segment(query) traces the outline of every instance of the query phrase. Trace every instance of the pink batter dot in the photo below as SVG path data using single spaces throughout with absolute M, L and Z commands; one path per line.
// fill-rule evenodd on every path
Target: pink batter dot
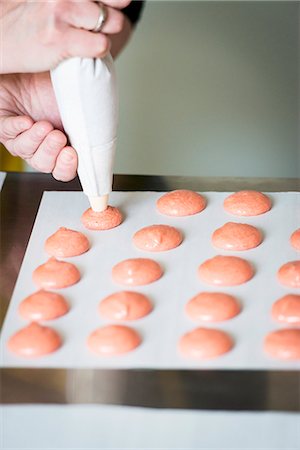
M 151 259 L 141 258 L 134 258 L 125 260 L 115 265 L 112 270 L 112 276 L 114 281 L 121 284 L 135 286 L 139 285 L 143 285 L 151 283 L 157 280 L 162 276 L 163 272 L 161 266 L 155 261 Z
M 270 210 L 272 205 L 270 199 L 264 194 L 260 192 L 254 191 L 250 191 L 247 190 L 234 193 L 227 197 L 224 202 L 224 208 L 228 213 L 239 216 L 254 216 L 258 215 L 263 214 Z
M 287 263 L 280 267 L 280 268 L 277 274 L 277 277 L 280 283 L 285 286 L 295 288 L 300 288 L 300 260 L 296 260 L 298 261 L 292 261 Z
M 249 262 L 241 258 L 234 256 L 225 256 L 217 255 L 201 264 L 198 269 L 198 275 L 202 281 L 211 285 L 222 286 L 228 286 L 239 285 L 244 283 L 252 278 L 254 273 L 253 269 Z
M 123 219 L 121 212 L 116 208 L 108 205 L 107 209 L 102 212 L 95 212 L 90 208 L 85 211 L 82 216 L 81 219 L 82 224 L 88 229 L 93 230 L 106 230 L 111 229 L 116 227 L 122 223 Z
M 292 246 L 295 250 L 300 251 L 300 228 L 296 230 L 295 230 L 290 237 L 290 242 Z
M 233 346 L 233 342 L 230 336 L 223 331 L 215 329 L 200 327 L 202 328 L 197 328 L 189 332 L 182 336 L 179 342 L 179 352 L 185 357 L 200 360 L 209 359 L 217 357 L 231 350 Z
M 175 190 L 165 194 L 157 200 L 157 208 L 160 213 L 170 216 L 187 216 L 196 214 L 200 212 L 205 209 L 206 205 L 206 201 L 204 197 L 196 192 L 189 190 Z
M 69 306 L 65 299 L 62 295 L 56 293 L 43 290 L 40 290 L 25 298 L 20 304 L 18 309 L 19 313 L 24 319 L 32 321 L 47 320 L 52 320 L 62 316 L 66 314 L 69 310 Z
M 181 243 L 183 238 L 181 233 L 175 228 L 171 226 L 165 225 L 152 225 L 141 229 L 134 234 L 133 239 L 135 246 L 142 250 L 154 252 L 166 251 L 178 247 Z
M 272 307 L 272 318 L 277 321 L 295 325 L 300 326 L 300 295 L 293 294 L 289 294 L 284 296 L 275 302 Z
M 138 333 L 133 329 L 126 326 L 118 325 L 111 325 L 99 328 L 92 332 L 88 338 L 87 344 L 90 350 L 95 353 L 99 355 L 106 356 L 111 356 L 126 353 L 131 351 L 140 345 L 141 339 Z
M 152 305 L 148 298 L 144 295 L 140 293 L 131 291 L 122 291 L 110 295 L 101 301 L 99 308 L 99 312 L 101 316 L 109 320 L 127 321 L 136 320 L 145 316 L 149 314 L 152 310 Z
M 62 344 L 60 336 L 54 329 L 32 322 L 32 323 L 16 332 L 8 341 L 7 345 L 9 350 L 15 354 L 22 357 L 31 358 L 39 357 L 56 351 Z
M 58 289 L 67 287 L 77 283 L 80 279 L 80 274 L 77 268 L 74 264 L 67 262 L 63 261 L 59 261 L 52 256 L 47 262 L 37 267 L 33 273 L 33 280 L 36 285 L 41 288 L 46 289 Z
M 45 249 L 48 254 L 55 257 L 60 258 L 70 257 L 80 255 L 88 251 L 90 247 L 89 242 L 87 238 L 83 233 L 73 230 L 67 228 L 61 227 L 52 235 L 46 240 L 45 245 Z
M 185 310 L 189 318 L 194 321 L 201 321 L 214 322 L 227 320 L 239 314 L 240 310 L 240 306 L 236 298 L 228 294 L 212 292 L 201 292 L 192 298 L 187 304 Z
M 266 353 L 275 358 L 286 360 L 296 360 L 300 359 L 300 329 L 282 329 L 269 333 L 264 340 L 264 349 Z
M 228 222 L 218 229 L 213 232 L 212 239 L 212 244 L 216 247 L 225 250 L 237 251 L 241 251 L 251 249 L 257 247 L 262 241 L 262 236 L 259 230 L 255 227 L 251 225 L 239 223 Z

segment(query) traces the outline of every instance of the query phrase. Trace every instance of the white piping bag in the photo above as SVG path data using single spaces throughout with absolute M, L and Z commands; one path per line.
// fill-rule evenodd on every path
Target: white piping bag
M 96 211 L 102 211 L 107 208 L 108 196 L 112 189 L 113 164 L 116 146 L 116 139 L 118 116 L 118 104 L 116 80 L 113 60 L 110 54 L 103 59 L 73 58 L 63 61 L 58 67 L 51 71 L 51 78 L 63 125 L 71 144 L 78 153 L 78 173 L 84 193 L 88 196 L 92 209 Z

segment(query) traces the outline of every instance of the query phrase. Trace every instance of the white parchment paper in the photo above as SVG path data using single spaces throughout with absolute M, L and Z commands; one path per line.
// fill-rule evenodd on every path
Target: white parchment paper
M 106 368 L 164 368 L 193 369 L 197 368 L 232 369 L 300 369 L 300 363 L 278 361 L 265 355 L 262 346 L 264 337 L 269 331 L 284 327 L 272 321 L 270 311 L 273 302 L 286 293 L 298 291 L 280 286 L 276 278 L 277 269 L 286 262 L 300 257 L 290 245 L 289 237 L 298 226 L 300 193 L 269 193 L 273 203 L 272 211 L 260 216 L 244 218 L 233 217 L 224 212 L 222 204 L 228 193 L 203 192 L 208 202 L 207 208 L 199 214 L 183 218 L 166 217 L 156 211 L 155 201 L 163 193 L 145 192 L 113 192 L 110 199 L 111 204 L 120 208 L 125 216 L 124 224 L 114 229 L 100 232 L 85 230 L 80 221 L 81 214 L 88 206 L 86 197 L 81 192 L 45 192 L 39 210 L 3 328 L 1 343 L 1 366 L 23 367 Z M 54 327 L 63 336 L 64 344 L 56 353 L 34 360 L 22 359 L 10 354 L 6 347 L 6 341 L 14 332 L 27 324 L 19 315 L 16 308 L 24 298 L 36 290 L 32 280 L 32 271 L 48 258 L 43 248 L 46 238 L 57 230 L 61 225 L 84 232 L 90 238 L 91 250 L 84 255 L 67 259 L 77 265 L 82 275 L 82 280 L 74 286 L 60 291 L 70 303 L 71 309 L 67 315 L 47 324 Z M 131 353 L 116 357 L 102 357 L 92 354 L 86 346 L 86 340 L 91 331 L 108 323 L 98 315 L 98 304 L 105 296 L 125 288 L 114 283 L 111 277 L 112 266 L 121 260 L 135 257 L 149 257 L 158 261 L 164 269 L 164 276 L 155 283 L 134 289 L 149 296 L 154 306 L 153 312 L 145 318 L 128 323 L 140 333 L 143 339 L 142 345 Z M 235 342 L 234 349 L 226 355 L 210 361 L 197 362 L 184 359 L 177 353 L 177 343 L 181 335 L 197 326 L 185 316 L 184 307 L 188 300 L 197 293 L 204 290 L 211 291 L 222 291 L 235 295 L 242 305 L 242 312 L 236 317 L 226 322 L 201 325 L 219 328 L 230 333 Z M 229 254 L 244 257 L 254 265 L 256 273 L 253 279 L 241 286 L 220 288 L 205 285 L 198 279 L 196 271 L 200 263 L 217 254 Z M 257 226 L 264 233 L 264 241 L 258 248 L 242 252 L 222 252 L 213 248 L 210 239 L 212 231 L 229 221 L 248 223 Z M 181 230 L 184 235 L 184 241 L 181 246 L 168 252 L 158 253 L 143 252 L 133 247 L 132 238 L 134 231 L 151 224 L 170 224 Z
M 2 189 L 2 187 L 4 183 L 6 176 L 6 172 L 0 172 L 0 192 Z

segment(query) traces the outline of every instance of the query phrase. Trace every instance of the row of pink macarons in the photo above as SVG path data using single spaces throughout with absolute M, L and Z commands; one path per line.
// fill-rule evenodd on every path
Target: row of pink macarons
M 257 228 L 249 224 L 229 222 L 213 232 L 211 238 L 212 243 L 215 248 L 228 251 L 245 251 L 256 247 L 260 245 L 263 239 L 262 234 Z M 151 252 L 159 252 L 171 250 L 181 245 L 183 241 L 183 236 L 181 232 L 173 226 L 160 224 L 154 224 L 143 228 L 137 231 L 133 236 L 132 240 L 135 247 L 141 250 Z M 63 258 L 77 256 L 89 250 L 89 244 L 88 240 L 82 233 L 61 227 L 56 233 L 48 238 L 46 242 L 45 247 L 47 253 L 58 258 Z M 295 250 L 300 250 L 300 228 L 290 236 L 290 241 Z M 63 242 L 65 238 L 67 242 Z
M 185 309 L 186 316 L 193 321 L 198 322 L 220 322 L 228 320 L 238 315 L 241 310 L 241 306 L 235 296 L 222 292 L 214 292 L 204 291 L 199 293 L 187 302 Z M 152 303 L 146 295 L 135 291 L 126 290 L 113 293 L 101 300 L 99 304 L 98 312 L 103 319 L 122 322 L 138 320 L 150 314 L 153 309 Z M 58 293 L 41 289 L 28 296 L 19 304 L 18 311 L 21 317 L 26 320 L 33 321 L 49 321 L 54 320 L 68 313 L 70 308 L 64 296 Z M 295 294 L 286 294 L 275 302 L 272 306 L 271 315 L 273 319 L 279 323 L 300 326 L 300 296 Z
M 205 198 L 202 194 L 189 190 L 176 190 L 164 194 L 157 200 L 156 205 L 157 209 L 161 214 L 169 216 L 182 217 L 198 214 L 206 208 L 207 202 Z M 224 210 L 230 214 L 237 216 L 255 216 L 263 214 L 269 211 L 272 207 L 272 202 L 268 196 L 258 191 L 240 191 L 229 195 L 223 202 Z M 90 229 L 102 229 L 107 224 L 103 222 L 103 214 L 101 215 L 89 209 L 82 215 L 82 221 L 85 226 Z M 108 217 L 113 215 L 113 211 L 108 210 L 103 213 Z M 100 223 L 96 220 L 100 217 Z M 119 216 L 120 223 L 122 218 Z

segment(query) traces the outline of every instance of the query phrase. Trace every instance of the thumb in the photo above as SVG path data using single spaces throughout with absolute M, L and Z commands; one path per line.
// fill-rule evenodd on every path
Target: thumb
M 2 116 L 0 119 L 0 141 L 4 143 L 9 139 L 13 139 L 23 132 L 31 128 L 34 122 L 29 116 Z

